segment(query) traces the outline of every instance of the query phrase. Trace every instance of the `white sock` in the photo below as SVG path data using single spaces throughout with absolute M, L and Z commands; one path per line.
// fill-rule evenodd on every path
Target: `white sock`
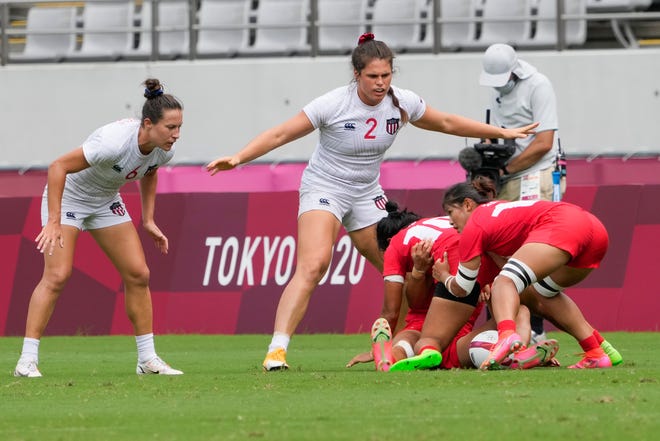
M 20 358 L 23 359 L 27 359 L 36 361 L 38 365 L 38 355 L 40 340 L 38 339 L 24 337 L 22 350 Z
M 155 350 L 154 337 L 153 333 L 143 335 L 135 336 L 137 346 L 138 356 L 138 362 L 145 363 L 151 360 L 157 356 Z
M 274 350 L 278 348 L 282 348 L 286 351 L 288 349 L 288 345 L 290 341 L 290 336 L 284 333 L 274 332 L 271 342 L 268 348 L 268 352 L 272 352 Z

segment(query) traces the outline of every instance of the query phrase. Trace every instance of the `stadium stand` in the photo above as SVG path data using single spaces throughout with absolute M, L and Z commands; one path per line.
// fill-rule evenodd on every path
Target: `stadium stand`
M 536 0 L 535 31 L 528 44 L 534 46 L 554 46 L 558 43 L 557 24 L 557 4 L 556 0 Z M 582 45 L 586 42 L 587 32 L 587 22 L 584 18 L 565 21 L 564 31 L 564 38 L 567 45 L 577 46 Z M 572 15 L 582 15 L 586 14 L 587 0 L 563 0 L 563 10 L 565 14 Z
M 482 0 L 441 0 L 440 7 L 441 19 L 467 19 L 470 21 L 462 22 L 442 22 L 440 26 L 440 43 L 441 47 L 451 50 L 458 50 L 467 45 L 473 45 L 476 40 L 476 22 L 471 20 L 476 17 L 477 11 L 476 3 Z
M 645 9 L 649 7 L 653 3 L 652 0 L 587 0 L 587 8 L 592 11 L 607 11 L 611 12 L 616 11 L 631 11 Z
M 430 48 L 432 43 L 432 38 L 424 38 L 421 30 L 423 12 L 426 12 L 425 6 L 426 2 L 422 0 L 377 0 L 373 6 L 372 13 L 372 29 L 377 38 L 387 42 L 390 47 L 398 52 L 403 52 L 408 50 L 422 48 Z
M 162 57 L 176 58 L 189 53 L 189 18 L 190 16 L 188 0 L 172 0 L 159 2 L 157 7 L 158 13 L 158 27 L 161 31 L 157 32 L 158 38 L 158 54 Z M 152 34 L 151 30 L 153 26 L 152 19 L 153 14 L 151 1 L 145 1 L 142 6 L 140 16 L 140 25 L 141 31 L 137 48 L 128 52 L 126 55 L 141 55 L 143 56 L 152 54 Z
M 346 54 L 353 47 L 356 36 L 371 30 L 398 52 L 427 52 L 481 51 L 493 42 L 505 42 L 524 49 L 609 48 L 632 48 L 660 46 L 660 0 L 495 0 L 116 0 L 90 0 L 77 2 L 9 0 L 0 0 L 0 15 L 6 15 L 0 30 L 0 61 L 2 65 L 13 62 L 102 61 L 158 59 L 171 59 L 184 56 L 206 58 L 244 56 L 306 56 Z M 155 1 L 160 11 L 157 29 L 158 54 L 152 54 L 151 9 Z M 565 34 L 557 38 L 557 19 L 562 20 Z M 73 23 L 70 15 L 75 10 Z
M 319 50 L 323 52 L 348 53 L 355 47 L 356 41 L 356 37 L 365 32 L 366 26 L 367 0 L 319 0 L 318 5 L 318 28 Z
M 241 53 L 243 54 L 272 55 L 310 54 L 310 46 L 308 38 L 308 29 L 309 0 L 260 0 L 256 12 L 256 21 L 257 25 L 254 43 Z
M 506 43 L 514 46 L 518 46 L 522 43 L 529 41 L 531 34 L 531 0 L 484 0 L 482 11 L 483 22 L 480 35 L 476 43 L 479 46 L 485 47 L 495 43 Z M 520 20 L 510 21 L 503 20 L 510 17 L 517 18 Z
M 204 57 L 210 56 L 231 57 L 245 51 L 249 44 L 249 25 L 251 10 L 251 0 L 201 0 L 198 16 L 198 25 L 197 54 Z
M 61 61 L 68 54 L 75 50 L 76 42 L 76 36 L 75 32 L 77 11 L 75 7 L 33 7 L 27 13 L 27 32 L 25 45 L 23 51 L 11 55 L 13 61 Z M 52 30 L 56 33 L 47 33 Z
M 82 21 L 82 43 L 79 49 L 66 53 L 66 58 L 73 59 L 102 60 L 118 60 L 125 54 L 131 52 L 133 45 L 133 33 L 128 30 L 133 27 L 134 5 L 133 1 L 109 1 L 107 2 L 87 2 L 83 8 Z

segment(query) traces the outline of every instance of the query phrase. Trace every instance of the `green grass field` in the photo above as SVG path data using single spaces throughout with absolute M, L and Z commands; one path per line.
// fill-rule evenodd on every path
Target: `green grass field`
M 624 355 L 625 364 L 611 369 L 580 371 L 557 368 L 485 372 L 468 370 L 380 373 L 373 371 L 373 365 L 359 365 L 347 370 L 343 365 L 356 353 L 368 349 L 368 335 L 296 335 L 292 342 L 287 362 L 293 367 L 287 372 L 264 373 L 260 366 L 270 336 L 261 335 L 223 336 L 180 335 L 157 336 L 157 350 L 172 365 L 185 371 L 184 377 L 135 376 L 135 346 L 133 337 L 46 337 L 41 342 L 40 368 L 45 377 L 36 379 L 15 378 L 11 375 L 22 343 L 20 338 L 0 338 L 0 441 L 29 440 L 405 440 L 578 440 L 656 440 L 660 431 L 660 333 L 606 333 L 606 337 Z M 562 344 L 558 357 L 564 367 L 578 360 L 578 346 L 568 335 L 552 333 Z

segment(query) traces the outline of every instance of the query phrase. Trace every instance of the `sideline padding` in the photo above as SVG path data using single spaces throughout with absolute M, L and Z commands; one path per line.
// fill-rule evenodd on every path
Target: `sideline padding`
M 297 187 L 304 164 L 252 165 L 210 178 L 200 167 L 178 167 L 161 170 L 155 219 L 170 241 L 170 253 L 164 257 L 156 251 L 146 234 L 141 234 L 152 276 L 155 328 L 156 333 L 270 333 L 279 295 L 292 274 L 295 261 Z M 589 321 L 601 331 L 654 331 L 660 328 L 660 317 L 657 313 L 657 297 L 648 279 L 657 267 L 656 249 L 660 249 L 660 177 L 657 160 L 604 158 L 591 161 L 569 160 L 567 201 L 583 206 L 601 218 L 610 235 L 610 247 L 601 267 L 577 287 L 566 291 L 583 309 Z M 13 172 L 5 171 L 0 173 L 0 245 L 5 252 L 0 254 L 0 335 L 23 335 L 29 295 L 41 276 L 43 261 L 33 242 L 39 230 L 39 207 L 46 171 Z M 77 248 L 73 276 L 62 295 L 47 331 L 47 335 L 104 334 L 132 334 L 124 312 L 122 285 L 118 275 L 88 234 L 82 234 Z M 367 332 L 382 306 L 382 277 L 357 254 L 343 231 L 335 248 L 329 273 L 312 298 L 308 312 L 298 331 L 304 333 L 326 332 L 341 333 Z M 459 164 L 450 161 L 390 162 L 383 165 L 381 181 L 389 197 L 423 216 L 438 216 L 444 188 L 465 178 Z M 139 231 L 140 205 L 136 184 L 123 189 L 122 193 Z

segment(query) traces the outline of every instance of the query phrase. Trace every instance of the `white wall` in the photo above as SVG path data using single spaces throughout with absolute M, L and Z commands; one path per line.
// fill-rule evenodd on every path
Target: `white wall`
M 315 59 L 301 58 L 207 60 L 148 63 L 137 62 L 41 65 L 10 65 L 0 68 L 0 168 L 44 167 L 57 156 L 77 146 L 98 126 L 122 117 L 138 116 L 143 102 L 141 82 L 148 77 L 158 77 L 185 105 L 183 136 L 178 143 L 175 163 L 204 163 L 218 156 L 232 153 L 261 131 L 295 114 L 311 99 L 335 87 L 348 83 L 352 76 L 349 57 L 320 57 Z M 521 52 L 520 57 L 535 65 L 553 81 L 558 97 L 562 146 L 572 155 L 579 155 L 645 152 L 660 153 L 660 49 L 550 52 Z M 485 117 L 486 89 L 477 84 L 482 53 L 400 55 L 396 60 L 395 85 L 416 91 L 433 107 L 481 120 Z M 455 157 L 468 140 L 422 131 L 411 126 L 404 129 L 389 153 L 389 158 Z M 307 160 L 317 137 L 311 135 L 262 158 L 267 161 Z

